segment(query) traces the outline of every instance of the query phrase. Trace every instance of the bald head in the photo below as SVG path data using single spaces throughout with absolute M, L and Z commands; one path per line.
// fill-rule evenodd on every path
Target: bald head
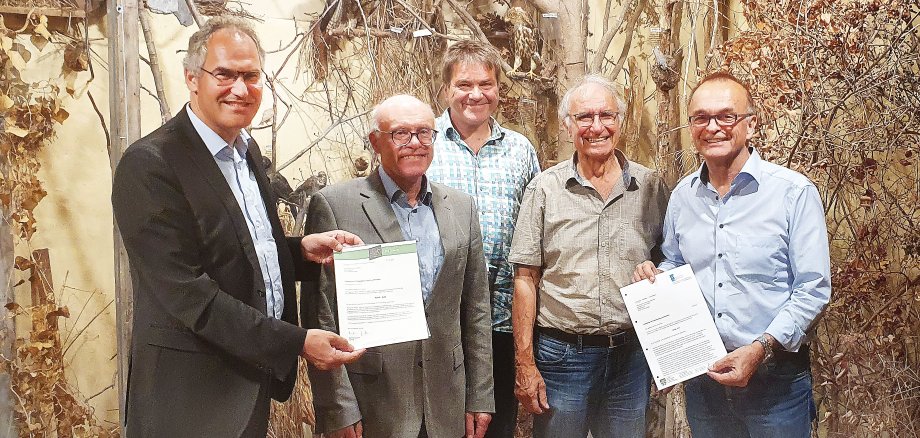
M 433 125 L 433 121 L 435 117 L 433 110 L 428 104 L 411 95 L 405 94 L 398 94 L 387 98 L 375 106 L 370 113 L 371 125 L 371 131 L 380 130 L 387 122 L 391 123 L 397 118 L 401 118 L 410 114 L 414 117 L 423 116 L 430 116 Z

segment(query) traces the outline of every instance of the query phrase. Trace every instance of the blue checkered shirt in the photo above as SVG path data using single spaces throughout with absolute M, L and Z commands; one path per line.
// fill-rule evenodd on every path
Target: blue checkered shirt
M 513 267 L 508 261 L 515 222 L 519 210 L 525 187 L 540 170 L 539 163 L 533 145 L 523 134 L 501 127 L 495 120 L 491 119 L 492 133 L 478 154 L 474 154 L 453 127 L 447 110 L 436 121 L 436 128 L 439 132 L 434 148 L 434 159 L 426 174 L 432 180 L 446 185 L 471 195 L 477 203 L 483 239 L 483 249 L 488 267 L 490 285 L 492 292 L 492 330 L 511 333 L 511 308 L 513 292 Z

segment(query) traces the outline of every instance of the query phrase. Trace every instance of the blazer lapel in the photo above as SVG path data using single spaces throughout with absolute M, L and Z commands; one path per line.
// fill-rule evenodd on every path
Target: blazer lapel
M 445 288 L 441 283 L 445 281 L 451 281 L 456 277 L 449 271 L 454 268 L 454 264 L 458 259 L 457 251 L 459 246 L 458 237 L 463 235 L 457 228 L 457 224 L 449 202 L 447 193 L 435 184 L 432 184 L 432 199 L 433 209 L 437 224 L 444 256 L 443 263 L 434 282 L 434 286 L 432 290 L 432 294 L 425 306 L 427 308 L 435 301 L 439 291 Z M 456 288 L 452 287 L 448 290 L 456 290 Z
M 362 207 L 370 222 L 380 238 L 381 242 L 394 242 L 404 240 L 402 232 L 391 206 L 381 179 L 377 172 L 373 171 L 366 179 L 369 185 L 367 190 L 362 191 L 361 195 L 367 199 L 363 201 Z
M 240 207 L 220 169 L 201 138 L 195 130 L 184 108 L 174 119 L 188 140 L 184 142 L 186 151 L 191 161 L 200 173 L 199 174 L 211 187 L 224 206 L 233 224 L 233 228 L 247 258 L 257 274 L 255 280 L 261 285 L 261 270 L 251 237 Z

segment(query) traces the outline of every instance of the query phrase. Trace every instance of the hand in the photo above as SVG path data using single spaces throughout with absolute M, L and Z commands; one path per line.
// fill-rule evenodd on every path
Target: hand
M 466 426 L 466 433 L 465 438 L 483 438 L 491 420 L 491 413 L 475 412 L 468 412 L 465 414 Z
M 654 283 L 656 274 L 663 272 L 663 271 L 656 268 L 654 264 L 650 261 L 645 261 L 637 265 L 633 274 L 633 282 L 637 282 L 644 279 L 648 279 L 650 283 Z
M 301 242 L 301 249 L 303 258 L 316 263 L 327 264 L 332 262 L 333 258 L 333 253 L 342 250 L 344 245 L 360 245 L 364 243 L 358 236 L 346 231 L 338 230 L 333 230 L 304 236 Z
M 309 362 L 317 368 L 321 370 L 329 370 L 342 365 L 342 364 L 354 362 L 362 356 L 365 350 L 363 349 L 355 350 L 346 339 L 334 333 L 328 331 L 317 329 L 308 329 L 304 343 L 304 347 L 301 355 Z
M 362 438 L 363 432 L 362 421 L 355 422 L 356 423 L 326 434 L 324 436 L 327 438 Z
M 523 406 L 525 410 L 533 414 L 541 414 L 548 410 L 549 406 L 547 398 L 545 382 L 535 364 L 522 365 L 518 364 L 516 368 L 516 376 L 515 395 Z
M 722 385 L 740 387 L 745 387 L 762 362 L 765 356 L 762 346 L 758 343 L 745 346 L 735 350 L 713 364 L 707 374 L 714 380 Z

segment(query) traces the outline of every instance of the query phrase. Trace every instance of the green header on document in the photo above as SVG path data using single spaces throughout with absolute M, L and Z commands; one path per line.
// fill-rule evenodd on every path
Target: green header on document
M 417 252 L 417 245 L 415 241 L 409 242 L 401 242 L 376 245 L 370 245 L 357 249 L 335 253 L 334 260 L 354 260 L 369 259 L 371 251 L 380 248 L 380 257 L 398 255 L 408 254 Z

